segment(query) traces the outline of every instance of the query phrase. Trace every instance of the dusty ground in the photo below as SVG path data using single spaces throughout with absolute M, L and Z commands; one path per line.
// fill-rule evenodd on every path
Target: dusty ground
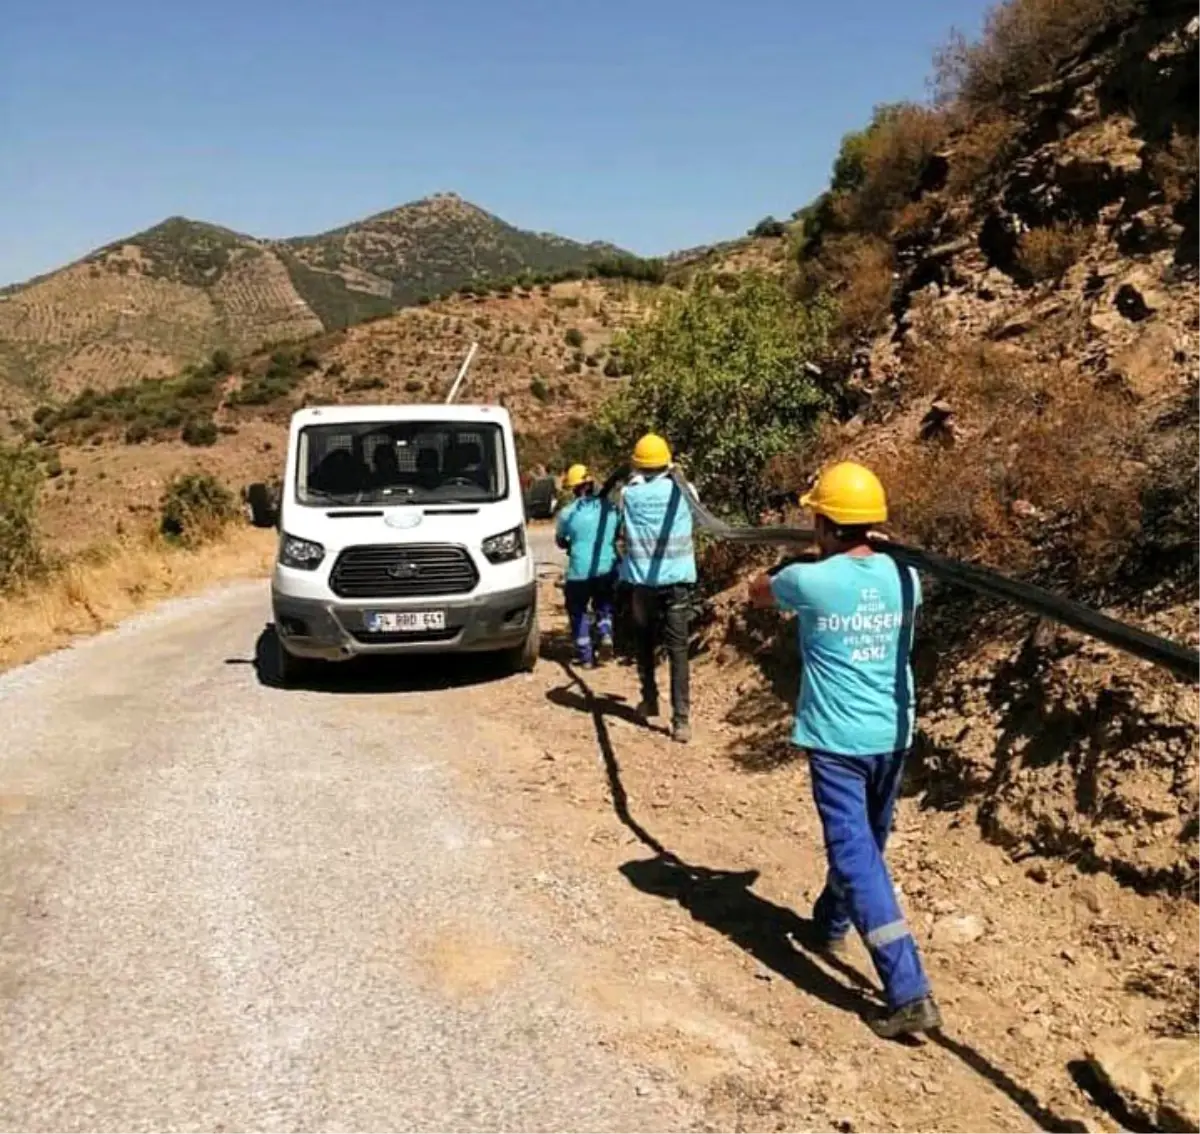
M 613 1043 L 573 988 L 574 934 L 536 908 L 529 879 L 507 849 L 522 833 L 502 812 L 471 812 L 449 778 L 450 751 L 483 751 L 491 742 L 479 696 L 468 684 L 447 694 L 428 663 L 382 690 L 361 685 L 284 693 L 255 676 L 256 643 L 269 616 L 264 584 L 257 582 L 168 607 L 0 678 L 0 708 L 7 723 L 0 759 L 0 964 L 1 1128 L 17 1130 L 647 1130 L 695 1128 L 694 1103 Z
M 555 567 L 544 566 L 546 657 L 533 675 L 506 679 L 484 663 L 332 671 L 305 690 L 284 692 L 265 685 L 265 590 L 259 582 L 166 609 L 0 679 L 0 707 L 12 725 L 0 761 L 0 882 L 5 892 L 0 973 L 8 1004 L 0 1029 L 6 1083 L 0 1125 L 23 1129 L 277 1129 L 1112 1130 L 1146 1128 L 1097 1104 L 1084 1059 L 1099 1039 L 1195 1029 L 1195 904 L 1147 899 L 1055 860 L 1014 861 L 981 841 L 971 811 L 922 811 L 914 797 L 902 804 L 891 858 L 946 1016 L 946 1034 L 912 1046 L 878 1042 L 859 1017 L 875 988 L 865 956 L 841 970 L 804 953 L 790 937 L 823 878 L 819 836 L 802 765 L 755 761 L 729 711 L 758 679 L 747 663 L 696 665 L 697 741 L 684 749 L 632 722 L 633 673 L 620 665 L 579 675 L 566 664 Z M 544 527 L 533 538 L 548 559 Z
M 1085 876 L 1064 862 L 1036 859 L 1018 862 L 981 841 L 972 811 L 923 811 L 915 797 L 903 801 L 889 855 L 947 1020 L 945 1036 L 915 1046 L 879 1043 L 858 1016 L 876 988 L 865 951 L 843 972 L 796 949 L 788 930 L 807 914 L 824 875 L 819 829 L 801 762 L 755 772 L 740 730 L 725 719 L 738 693 L 758 680 L 749 667 L 720 670 L 709 660 L 696 667 L 697 739 L 685 749 L 636 725 L 631 714 L 638 695 L 633 671 L 620 665 L 584 674 L 570 669 L 560 605 L 546 660 L 528 683 L 498 686 L 490 704 L 503 762 L 490 753 L 457 753 L 460 778 L 521 825 L 534 883 L 553 913 L 591 940 L 573 959 L 594 1006 L 624 1031 L 626 1045 L 682 1078 L 703 1102 L 714 1129 L 970 1130 L 1123 1129 L 1093 1098 L 1084 1059 L 1098 1038 L 1195 1028 L 1197 910 L 1195 904 L 1138 897 L 1105 875 Z

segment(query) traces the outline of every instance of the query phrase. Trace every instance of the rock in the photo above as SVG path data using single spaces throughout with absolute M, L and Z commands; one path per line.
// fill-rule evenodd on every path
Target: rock
M 1034 505 L 1030 502 L 1022 499 L 1019 499 L 1012 502 L 1010 509 L 1014 515 L 1024 518 L 1039 520 L 1044 518 L 1043 513 Z
M 939 399 L 933 402 L 920 424 L 920 438 L 924 441 L 937 440 L 947 444 L 952 444 L 960 434 L 955 419 L 954 410 L 946 401 Z
M 1200 1049 L 1194 1039 L 1147 1037 L 1132 1038 L 1112 1036 L 1096 1042 L 1087 1053 L 1088 1063 L 1102 1084 L 1114 1093 L 1129 1111 L 1143 1121 L 1163 1131 L 1200 1131 Z
M 1130 346 L 1113 360 L 1112 369 L 1136 396 L 1144 398 L 1168 386 L 1174 376 L 1175 333 L 1168 325 L 1149 325 Z
M 935 921 L 930 934 L 930 946 L 935 949 L 954 948 L 973 943 L 983 936 L 986 926 L 982 918 L 973 914 L 945 916 Z

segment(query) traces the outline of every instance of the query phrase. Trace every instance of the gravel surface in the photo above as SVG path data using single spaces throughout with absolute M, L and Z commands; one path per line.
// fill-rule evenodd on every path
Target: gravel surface
M 1 985 L 7 1006 L 0 1020 L 0 1127 L 25 1130 L 641 1130 L 685 1128 L 695 1118 L 668 1082 L 622 1060 L 577 1002 L 556 935 L 519 893 L 529 882 L 505 856 L 505 836 L 455 798 L 446 754 L 483 736 L 485 687 L 470 693 L 478 714 L 445 711 L 464 697 L 363 687 L 285 693 L 262 685 L 251 662 L 269 611 L 261 582 L 170 605 L 119 629 L 0 678 L 0 704 L 8 727 L 0 762 Z

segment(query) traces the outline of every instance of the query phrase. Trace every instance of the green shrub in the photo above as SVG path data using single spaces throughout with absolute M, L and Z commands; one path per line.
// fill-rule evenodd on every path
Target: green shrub
M 537 375 L 530 383 L 530 392 L 534 398 L 543 403 L 547 402 L 551 396 L 550 392 L 543 378 Z
M 738 291 L 725 294 L 715 287 L 710 273 L 703 272 L 688 293 L 666 292 L 653 316 L 626 334 L 621 354 L 634 377 L 604 409 L 603 420 L 615 454 L 622 452 L 642 433 L 651 428 L 666 436 L 705 496 L 715 504 L 756 518 L 765 499 L 763 473 L 771 459 L 804 443 L 816 425 L 829 396 L 804 365 L 826 350 L 835 315 L 823 296 L 797 305 L 782 281 L 762 272 L 747 273 Z
M 1034 281 L 1060 280 L 1085 252 L 1091 237 L 1086 229 L 1056 225 L 1051 227 L 1030 229 L 1022 234 L 1018 240 L 1017 261 L 1022 270 Z
M 41 568 L 43 561 L 36 528 L 36 508 L 42 473 L 36 454 L 27 447 L 0 445 L 0 590 L 8 589 L 28 578 Z
M 184 425 L 181 431 L 181 439 L 185 444 L 196 447 L 209 447 L 215 444 L 218 438 L 218 430 L 215 422 L 210 419 L 189 419 Z
M 207 473 L 178 474 L 165 488 L 160 507 L 160 529 L 164 537 L 187 546 L 197 546 L 217 536 L 237 516 L 237 506 L 232 493 L 212 475 Z
M 572 327 L 567 330 L 564 335 L 564 340 L 567 346 L 578 349 L 582 347 L 584 342 L 584 337 L 582 333 L 578 328 Z
M 233 369 L 233 358 L 229 351 L 222 349 L 217 349 L 210 355 L 209 368 L 213 376 L 222 377 L 229 375 Z
M 621 376 L 621 364 L 616 358 L 610 357 L 606 362 L 603 371 L 604 376 L 610 378 L 615 378 Z
M 765 238 L 776 238 L 786 235 L 787 229 L 785 224 L 772 216 L 767 216 L 747 232 L 750 237 Z

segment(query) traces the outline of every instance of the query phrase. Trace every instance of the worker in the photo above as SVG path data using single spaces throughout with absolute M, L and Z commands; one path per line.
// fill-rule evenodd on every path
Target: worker
M 568 553 L 564 591 L 576 659 L 579 664 L 589 666 L 611 659 L 613 652 L 613 610 L 617 552 L 616 547 L 618 516 L 616 509 L 609 501 L 596 495 L 594 480 L 585 465 L 575 464 L 569 468 L 564 478 L 564 487 L 573 493 L 574 499 L 560 513 L 556 523 L 556 543 Z M 593 615 L 599 643 L 593 643 Z
M 691 508 L 677 482 L 671 477 L 672 455 L 666 440 L 650 432 L 637 441 L 632 458 L 634 472 L 623 491 L 621 506 L 621 531 L 624 548 L 620 566 L 620 579 L 630 586 L 630 608 L 641 689 L 640 717 L 647 722 L 659 716 L 659 699 L 655 670 L 659 641 L 666 647 L 669 663 L 673 740 L 686 745 L 691 739 L 688 648 L 694 589 L 697 579 Z
M 871 526 L 888 520 L 885 489 L 869 468 L 843 461 L 825 470 L 800 504 L 813 510 L 820 558 L 813 563 L 792 562 L 760 575 L 751 583 L 750 601 L 757 607 L 775 607 L 797 615 L 802 672 L 791 743 L 807 752 L 814 799 L 823 829 L 828 868 L 824 888 L 813 908 L 810 945 L 839 953 L 852 926 L 864 940 L 884 989 L 888 1010 L 870 1025 L 884 1039 L 938 1029 L 942 1021 L 915 941 L 901 911 L 883 855 L 914 730 L 915 698 L 910 656 L 921 589 L 917 573 L 871 547 Z

